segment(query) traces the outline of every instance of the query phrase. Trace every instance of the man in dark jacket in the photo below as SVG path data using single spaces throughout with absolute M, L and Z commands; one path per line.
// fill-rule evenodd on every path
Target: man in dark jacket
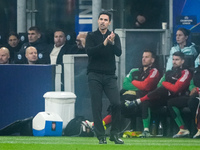
M 50 52 L 49 47 L 47 43 L 45 43 L 44 38 L 41 33 L 40 29 L 38 27 L 34 26 L 32 27 L 30 27 L 28 31 L 28 38 L 29 42 L 23 44 L 18 54 L 16 60 L 15 58 L 15 63 L 18 64 L 25 64 L 27 63 L 25 57 L 25 51 L 27 47 L 32 46 L 36 48 L 38 52 L 38 64 L 49 64 L 50 62 L 50 58 L 49 56 Z
M 20 39 L 20 38 L 18 34 L 14 32 L 10 32 L 8 36 L 8 40 L 6 45 L 4 46 L 9 49 L 10 53 L 10 63 L 14 63 L 15 56 L 17 55 L 22 45 Z
M 50 47 L 51 51 L 50 56 L 51 64 L 62 64 L 63 62 L 63 55 L 66 54 L 70 54 L 71 52 L 71 50 L 72 46 L 68 44 L 67 44 L 66 40 L 66 36 L 64 31 L 60 29 L 57 29 L 54 33 L 54 45 L 53 45 Z
M 94 125 L 95 132 L 99 141 L 99 144 L 107 144 L 104 128 L 102 122 L 102 96 L 103 90 L 111 103 L 112 115 L 111 133 L 110 140 L 115 142 L 115 144 L 123 144 L 124 142 L 118 137 L 119 127 L 119 121 L 121 113 L 120 110 L 120 97 L 118 88 L 117 83 L 117 78 L 115 74 L 116 67 L 115 63 L 115 56 L 120 56 L 122 52 L 121 49 L 121 45 L 119 37 L 117 34 L 108 30 L 108 27 L 111 23 L 111 15 L 107 12 L 100 12 L 98 20 L 98 24 L 99 28 L 96 31 L 88 33 L 86 40 L 86 50 L 88 57 L 88 65 L 87 69 L 89 86 L 90 94 L 91 94 L 92 110 L 93 115 Z

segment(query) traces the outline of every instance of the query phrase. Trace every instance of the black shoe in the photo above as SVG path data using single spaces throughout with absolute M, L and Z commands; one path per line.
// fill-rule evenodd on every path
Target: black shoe
M 99 138 L 99 144 L 107 144 L 106 137 L 101 137 L 103 138 Z
M 124 141 L 117 137 L 119 136 L 116 135 L 111 135 L 110 137 L 110 141 L 114 141 L 116 145 L 117 144 L 124 144 Z

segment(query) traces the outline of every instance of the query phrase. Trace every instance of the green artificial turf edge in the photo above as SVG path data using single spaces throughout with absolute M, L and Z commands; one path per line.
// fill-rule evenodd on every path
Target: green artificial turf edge
M 123 138 L 125 144 L 121 145 L 114 144 L 114 142 L 109 141 L 108 137 L 107 140 L 108 144 L 104 145 L 102 145 L 98 144 L 98 140 L 94 137 L 41 137 L 9 136 L 3 136 L 1 137 L 0 138 L 0 150 L 152 150 L 179 150 L 177 149 L 184 150 L 195 150 L 200 149 L 200 139 L 180 138 L 182 139 L 162 138 Z

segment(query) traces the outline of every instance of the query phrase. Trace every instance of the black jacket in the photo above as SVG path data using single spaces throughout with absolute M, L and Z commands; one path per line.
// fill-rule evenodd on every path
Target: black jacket
M 25 52 L 27 47 L 32 46 L 36 48 L 37 49 L 38 57 L 38 64 L 50 64 L 50 48 L 48 44 L 44 42 L 45 41 L 41 38 L 39 39 L 35 42 L 31 43 L 28 42 L 23 44 L 15 59 L 15 63 L 18 64 L 26 64 L 27 62 L 26 58 L 25 57 Z
M 108 30 L 103 36 L 99 29 L 94 32 L 92 32 L 88 33 L 86 40 L 86 47 L 85 45 L 86 52 L 89 58 L 88 57 L 88 62 L 87 73 L 92 72 L 104 74 L 115 74 L 116 67 L 115 60 L 115 55 L 119 57 L 120 56 L 122 52 L 121 49 L 121 45 L 119 37 L 115 32 L 115 41 L 114 39 L 115 44 L 113 45 L 109 44 L 106 46 L 103 45 L 103 43 L 107 36 L 111 34 L 112 33 Z
M 194 82 L 195 86 L 199 87 L 200 89 L 200 65 L 196 68 L 195 69 L 193 77 Z
M 5 45 L 5 47 L 9 49 L 10 55 L 10 63 L 14 63 L 14 59 L 15 59 L 22 45 L 20 42 L 16 47 L 12 47 L 8 44 Z
M 85 48 L 78 48 L 77 44 L 75 44 L 72 46 L 71 53 L 72 54 L 86 54 Z

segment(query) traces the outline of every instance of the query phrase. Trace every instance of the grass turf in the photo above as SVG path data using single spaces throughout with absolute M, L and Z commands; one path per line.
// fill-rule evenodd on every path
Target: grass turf
M 124 145 L 117 145 L 107 139 L 108 144 L 106 145 L 100 145 L 98 144 L 98 140 L 94 137 L 89 137 L 91 138 L 85 137 L 41 137 L 9 136 L 1 136 L 0 139 L 0 150 L 152 150 L 150 149 L 157 150 L 195 150 L 200 149 L 200 139 L 194 139 L 184 138 L 180 139 L 164 138 L 123 138 L 123 139 L 125 143 Z

